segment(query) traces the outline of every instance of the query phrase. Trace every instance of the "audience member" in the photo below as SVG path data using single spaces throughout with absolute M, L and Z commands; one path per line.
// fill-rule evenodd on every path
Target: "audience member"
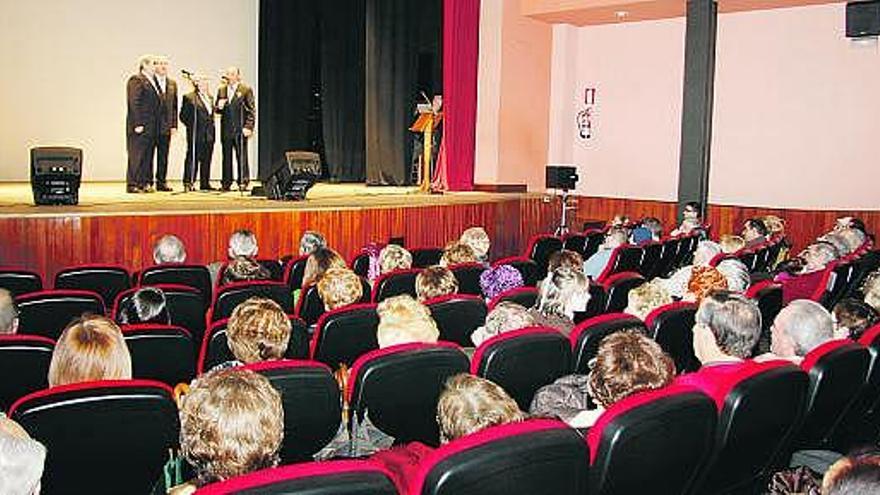
M 234 310 L 228 321 L 227 330 L 227 338 L 228 346 L 235 359 L 218 365 L 213 369 L 223 369 L 248 364 L 273 360 L 283 359 L 287 349 L 291 334 L 292 328 L 288 317 L 276 302 L 265 298 L 253 297 L 238 305 Z
M 345 268 L 332 268 L 326 271 L 324 275 L 317 284 L 317 289 L 326 311 L 337 309 L 359 302 L 363 296 L 363 285 L 359 276 L 349 269 Z
M 866 240 L 866 235 L 861 230 L 850 228 L 838 230 L 837 236 L 844 241 L 848 253 L 854 253 L 862 247 Z
M 711 292 L 718 290 L 728 290 L 728 283 L 727 279 L 717 268 L 709 266 L 697 266 L 692 269 L 690 281 L 689 279 L 688 283 L 687 291 L 681 299 L 699 304 L 705 296 Z
M 231 260 L 223 271 L 221 279 L 220 285 L 226 285 L 236 282 L 265 280 L 271 280 L 271 275 L 267 269 L 254 259 L 246 257 L 238 257 Z
M 867 276 L 862 285 L 861 290 L 864 297 L 864 301 L 873 308 L 879 312 L 880 312 L 880 270 L 876 270 Z
M 326 239 L 324 237 L 320 232 L 308 230 L 302 234 L 299 245 L 300 247 L 299 252 L 301 256 L 306 255 L 311 255 L 318 249 L 327 247 Z
M 663 287 L 662 285 L 654 281 L 649 281 L 631 290 L 628 294 L 628 304 L 624 312 L 638 317 L 643 320 L 654 310 L 659 307 L 672 303 L 673 299 Z
M 491 300 L 498 295 L 510 290 L 522 287 L 524 283 L 522 275 L 517 269 L 510 265 L 500 265 L 496 267 L 489 268 L 482 272 L 480 279 L 480 284 L 483 295 L 487 300 Z
M 736 235 L 726 234 L 721 236 L 718 242 L 721 249 L 722 253 L 729 254 L 737 253 L 739 251 L 745 248 L 746 243 L 742 236 Z
M 334 268 L 347 268 L 346 262 L 337 252 L 330 248 L 319 248 L 311 254 L 307 260 L 304 269 L 302 288 L 317 283 L 327 270 Z
M 692 201 L 686 203 L 683 208 L 681 214 L 682 219 L 681 223 L 677 228 L 670 232 L 670 236 L 676 236 L 690 233 L 695 230 L 701 228 L 702 224 L 702 220 L 701 216 L 702 208 L 700 202 Z
M 421 302 L 437 297 L 457 293 L 459 289 L 458 281 L 452 272 L 447 268 L 437 265 L 423 269 L 416 277 L 415 284 L 415 288 L 418 300 Z
M 439 330 L 428 308 L 409 295 L 399 295 L 383 300 L 377 307 L 379 322 L 377 330 L 377 340 L 380 348 L 407 343 L 437 343 L 439 336 Z
M 837 258 L 837 252 L 832 244 L 820 241 L 809 245 L 799 256 L 801 267 L 794 276 L 783 272 L 776 276 L 776 280 L 781 283 L 783 291 L 783 302 L 787 303 L 794 300 L 810 298 L 816 290 L 823 279 L 826 266 Z
M 773 215 L 765 215 L 767 216 L 759 217 L 764 223 L 768 230 L 770 237 L 781 237 L 785 235 L 785 220 L 779 216 Z
M 836 252 L 836 258 L 844 257 L 850 253 L 850 249 L 849 244 L 845 238 L 841 234 L 842 231 L 832 231 L 817 238 L 817 242 L 823 242 L 832 245 Z
M 606 268 L 611 258 L 614 249 L 627 243 L 627 235 L 622 229 L 616 228 L 612 228 L 606 235 L 603 243 L 595 254 L 592 255 L 584 264 L 584 274 L 594 280 L 598 278 Z
M 14 298 L 8 290 L 0 288 L 0 335 L 5 334 L 13 334 L 17 332 L 19 323 L 18 311 L 14 301 Z
M 742 238 L 745 240 L 747 249 L 748 248 L 756 247 L 766 242 L 768 233 L 769 231 L 761 218 L 752 218 L 745 221 L 742 233 Z
M 455 241 L 448 244 L 444 250 L 440 260 L 440 265 L 446 267 L 450 267 L 457 264 L 478 262 L 475 254 L 472 248 L 468 245 L 458 241 Z
M 258 250 L 257 242 L 255 234 L 249 230 L 242 229 L 234 231 L 230 237 L 228 243 L 227 258 L 230 262 L 244 258 L 256 261 L 256 257 Z M 213 284 L 217 284 L 219 277 L 219 272 L 224 263 L 218 262 L 214 262 L 207 266 Z
M 448 378 L 438 400 L 437 413 L 441 443 L 446 443 L 490 427 L 524 420 L 526 416 L 519 408 L 516 402 L 498 385 L 488 380 L 465 373 L 461 373 Z
M 833 464 L 826 472 L 822 481 L 822 495 L 866 495 L 880 493 L 880 454 L 876 451 L 870 451 L 859 455 L 849 456 L 842 458 Z
M 709 266 L 711 260 L 721 253 L 721 249 L 719 245 L 712 241 L 700 241 L 694 253 L 692 265 L 685 266 L 676 271 L 672 276 L 667 279 L 657 279 L 672 297 L 679 298 L 683 298 L 688 290 L 688 285 L 692 277 L 694 267 L 704 267 Z
M 495 306 L 487 315 L 484 325 L 475 329 L 471 335 L 471 340 L 475 346 L 479 346 L 488 339 L 509 331 L 530 327 L 535 325 L 535 320 L 531 312 L 526 308 L 519 304 L 509 301 L 502 301 Z
M 748 288 L 751 283 L 751 277 L 748 269 L 739 259 L 725 259 L 718 263 L 716 269 L 727 279 L 727 289 L 740 293 L 744 293 Z
M 410 252 L 401 246 L 394 244 L 390 244 L 381 249 L 379 256 L 380 274 L 388 273 L 393 271 L 410 269 L 412 265 L 412 256 Z
M 878 312 L 869 305 L 862 301 L 851 298 L 846 298 L 838 302 L 834 307 L 832 311 L 832 317 L 835 325 L 834 338 L 848 338 L 854 340 L 858 340 L 866 330 L 878 322 Z
M 0 415 L 0 493 L 7 495 L 39 495 L 47 450 L 40 442 L 33 440 L 23 428 L 16 422 Z
M 488 263 L 491 244 L 490 238 L 484 228 L 480 227 L 472 227 L 465 230 L 460 237 L 459 242 L 468 245 L 471 249 L 478 262 L 486 264 Z
M 607 226 L 611 229 L 616 228 L 621 229 L 628 228 L 631 223 L 630 219 L 627 215 L 621 214 L 617 214 L 608 222 Z
M 640 225 L 651 233 L 651 240 L 658 241 L 662 238 L 663 230 L 662 224 L 658 218 L 654 217 L 644 217 L 641 222 Z
M 572 270 L 583 271 L 584 267 L 584 261 L 582 256 L 580 253 L 570 250 L 563 249 L 550 254 L 548 261 L 548 273 L 555 271 L 558 267 L 565 267 Z
M 799 364 L 805 355 L 815 348 L 834 337 L 834 330 L 833 321 L 830 313 L 818 303 L 805 299 L 798 299 L 785 306 L 776 317 L 771 328 L 771 353 L 760 357 L 764 359 L 781 358 Z
M 629 242 L 634 245 L 643 245 L 654 240 L 651 232 L 646 228 L 642 226 L 638 226 L 631 230 Z
M 277 466 L 280 460 L 278 454 L 284 436 L 284 413 L 279 392 L 275 390 L 267 378 L 249 370 L 229 369 L 209 372 L 194 381 L 188 393 L 182 397 L 180 408 L 180 444 L 182 457 L 195 469 L 196 477 L 184 486 L 179 486 L 168 493 L 191 493 L 193 489 L 211 483 L 225 480 L 261 469 Z
M 574 317 L 575 313 L 584 311 L 590 299 L 589 282 L 582 273 L 566 268 L 560 267 L 550 274 L 545 282 L 540 287 L 536 305 L 531 311 L 535 321 L 539 325 L 554 328 L 567 336 L 574 326 Z
M 145 324 L 147 323 L 167 325 L 171 323 L 169 314 L 167 308 L 166 297 L 161 289 L 154 287 L 144 287 L 139 289 L 127 300 L 120 306 L 117 317 L 120 324 L 124 325 Z
M 177 237 L 173 235 L 164 235 L 155 244 L 153 250 L 153 256 L 154 262 L 158 265 L 176 263 L 184 263 L 186 260 L 186 251 L 183 242 Z
M 132 367 L 130 354 L 120 329 L 111 319 L 98 316 L 86 316 L 70 324 L 62 333 L 55 346 L 49 367 L 48 378 L 49 387 L 53 387 L 82 382 L 102 380 L 124 380 L 132 378 Z
M 615 332 L 601 340 L 594 363 L 588 375 L 568 375 L 538 390 L 531 403 L 530 410 L 531 415 L 558 417 L 573 427 L 584 428 L 592 426 L 607 408 L 619 401 L 639 392 L 661 389 L 675 378 L 675 364 L 656 342 L 645 336 L 637 328 Z M 590 397 L 597 405 L 597 409 L 588 409 Z
M 752 357 L 761 334 L 762 326 L 761 312 L 756 303 L 741 295 L 730 291 L 715 291 L 703 298 L 695 316 L 695 324 L 693 328 L 693 345 L 695 356 L 705 366 L 741 361 Z

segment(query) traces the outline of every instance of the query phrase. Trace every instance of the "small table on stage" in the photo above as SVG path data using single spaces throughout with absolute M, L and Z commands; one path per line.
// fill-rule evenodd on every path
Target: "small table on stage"
M 423 142 L 420 185 L 419 191 L 428 193 L 431 189 L 431 176 L 433 149 L 433 140 L 434 130 L 438 127 L 442 120 L 443 116 L 442 112 L 434 113 L 431 109 L 425 110 L 420 109 L 418 117 L 409 130 L 423 135 Z

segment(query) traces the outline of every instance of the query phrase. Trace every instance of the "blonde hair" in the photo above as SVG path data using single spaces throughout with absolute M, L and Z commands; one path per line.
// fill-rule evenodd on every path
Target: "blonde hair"
M 180 442 L 182 455 L 196 468 L 198 485 L 224 480 L 260 469 L 275 466 L 279 463 L 278 453 L 283 439 L 284 429 L 284 414 L 279 392 L 273 388 L 268 379 L 252 371 L 232 368 L 210 372 L 195 380 L 188 393 L 182 399 L 180 411 Z
M 460 236 L 459 242 L 468 245 L 472 250 L 476 258 L 482 261 L 487 261 L 491 243 L 490 239 L 484 228 L 479 226 L 466 229 Z
M 779 216 L 773 215 L 767 215 L 760 218 L 764 223 L 771 235 L 783 235 L 785 232 L 785 220 Z
M 411 253 L 401 246 L 394 244 L 389 244 L 380 251 L 379 257 L 380 273 L 382 274 L 397 270 L 409 269 L 412 265 L 412 257 Z
M 334 268 L 347 268 L 345 261 L 337 252 L 329 248 L 317 248 L 307 259 L 304 269 L 302 286 L 305 287 L 312 284 L 317 283 L 327 270 Z
M 360 277 L 351 270 L 344 268 L 331 268 L 324 273 L 324 275 L 317 284 L 317 290 L 326 310 L 331 310 L 343 307 L 357 302 L 363 297 L 363 287 Z
M 228 345 L 236 359 L 246 364 L 271 360 L 281 359 L 286 352 L 291 332 L 291 324 L 287 316 L 282 309 L 276 302 L 266 298 L 252 297 L 236 307 L 229 319 L 227 330 Z
M 590 300 L 589 287 L 589 282 L 583 272 L 561 266 L 549 274 L 541 285 L 536 305 L 537 311 L 545 315 L 554 315 L 565 318 L 571 319 L 570 313 L 576 309 L 571 306 L 580 294 L 586 299 L 585 303 Z
M 475 346 L 479 346 L 488 339 L 505 332 L 529 327 L 535 325 L 535 320 L 533 315 L 526 308 L 519 304 L 509 301 L 502 301 L 495 306 L 488 314 L 484 325 L 474 330 L 470 337 Z
M 426 343 L 436 343 L 439 337 L 439 330 L 428 308 L 409 295 L 400 295 L 383 300 L 377 307 L 379 322 L 377 330 L 377 340 L 380 348 L 400 344 L 417 342 Z
M 718 243 L 722 253 L 729 254 L 735 253 L 745 248 L 746 244 L 745 240 L 739 235 L 726 234 L 721 236 Z
M 417 276 L 415 282 L 415 288 L 418 300 L 423 301 L 433 298 L 458 292 L 459 288 L 459 284 L 453 273 L 447 268 L 440 266 L 431 266 L 421 271 Z
M 48 380 L 50 387 L 82 382 L 100 380 L 131 379 L 132 375 L 131 357 L 120 329 L 112 320 L 99 316 L 87 316 L 74 322 L 63 331 L 56 344 L 49 367 Z
M 30 437 L 26 431 L 17 423 L 0 415 L 0 493 L 7 495 L 31 495 L 39 492 L 47 450 L 45 446 Z
M 468 245 L 458 241 L 453 241 L 446 246 L 439 262 L 440 266 L 446 267 L 462 263 L 477 262 L 477 259 L 472 248 Z
M 525 420 L 525 415 L 519 408 L 516 402 L 498 385 L 488 380 L 464 373 L 451 376 L 446 382 L 438 401 L 437 418 L 440 429 L 440 441 L 445 443 L 479 431 L 487 427 Z
M 631 290 L 628 295 L 628 305 L 625 312 L 638 317 L 643 320 L 655 309 L 659 307 L 673 302 L 671 295 L 665 289 L 662 285 L 654 281 L 649 281 Z

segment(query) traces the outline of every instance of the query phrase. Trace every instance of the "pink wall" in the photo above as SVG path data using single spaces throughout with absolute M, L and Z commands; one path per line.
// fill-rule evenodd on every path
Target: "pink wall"
M 880 209 L 876 185 L 880 140 L 880 52 L 876 44 L 859 47 L 844 37 L 845 3 L 830 5 L 719 15 L 710 198 L 714 203 L 816 209 Z
M 682 89 L 684 41 L 684 20 L 678 19 L 577 28 L 563 25 L 554 26 L 554 32 L 550 144 L 547 162 L 578 164 L 581 176 L 577 193 L 592 196 L 633 198 L 671 201 L 676 199 Z M 576 113 L 584 107 L 584 91 L 586 87 L 597 88 L 591 139 L 584 140 L 577 136 Z
M 518 2 L 506 0 L 482 0 L 481 12 L 480 61 L 478 89 L 477 141 L 475 179 L 476 183 L 505 184 L 526 184 L 532 189 L 543 187 L 543 169 L 546 162 L 549 130 L 550 72 L 550 57 L 552 42 L 552 26 L 527 18 L 520 13 Z

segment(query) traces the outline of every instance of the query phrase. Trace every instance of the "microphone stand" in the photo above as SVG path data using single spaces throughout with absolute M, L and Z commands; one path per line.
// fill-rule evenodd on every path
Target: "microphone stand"
M 239 190 L 241 197 L 244 197 L 244 191 L 241 185 L 245 182 L 242 176 L 243 167 L 242 164 L 242 159 L 246 153 L 243 145 L 245 141 L 244 132 L 244 117 L 243 112 L 244 108 L 243 104 L 239 101 L 239 128 L 240 132 L 239 141 L 239 154 L 237 158 L 238 174 L 238 180 Z

